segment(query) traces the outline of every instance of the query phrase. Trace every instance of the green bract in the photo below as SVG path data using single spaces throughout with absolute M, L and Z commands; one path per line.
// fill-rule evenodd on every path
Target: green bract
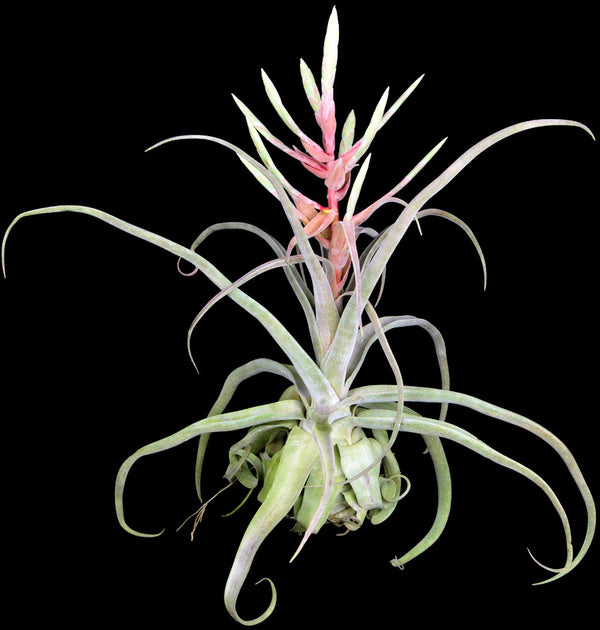
M 590 546 L 596 522 L 594 501 L 580 470 L 568 448 L 548 430 L 522 416 L 449 389 L 449 372 L 443 335 L 429 322 L 413 316 L 378 316 L 374 304 L 388 262 L 411 224 L 429 215 L 449 219 L 465 231 L 476 248 L 485 273 L 485 261 L 480 246 L 468 226 L 448 212 L 426 206 L 432 198 L 482 152 L 498 142 L 523 131 L 558 125 L 577 127 L 592 135 L 589 129 L 576 121 L 548 119 L 522 122 L 496 132 L 469 149 L 408 202 L 394 196 L 438 153 L 443 141 L 430 150 L 394 188 L 370 206 L 360 207 L 360 192 L 370 164 L 369 150 L 376 135 L 420 82 L 420 77 L 388 108 L 389 88 L 380 98 L 360 140 L 354 140 L 358 122 L 351 111 L 340 131 L 340 144 L 336 152 L 336 121 L 333 94 L 339 33 L 335 8 L 327 26 L 320 89 L 310 68 L 301 60 L 300 76 L 322 136 L 318 143 L 296 125 L 267 73 L 262 74 L 266 95 L 288 129 L 298 137 L 303 150 L 287 145 L 275 137 L 241 100 L 234 97 L 245 117 L 259 160 L 224 140 L 209 136 L 178 136 L 158 144 L 185 139 L 203 140 L 227 147 L 280 204 L 293 230 L 286 244 L 248 223 L 219 223 L 208 228 L 188 248 L 96 209 L 80 206 L 48 207 L 21 213 L 7 229 L 2 248 L 3 266 L 6 238 L 16 222 L 25 217 L 62 212 L 84 213 L 158 246 L 191 263 L 220 289 L 191 324 L 187 341 L 207 310 L 223 297 L 230 298 L 262 324 L 289 359 L 286 364 L 260 357 L 231 371 L 206 418 L 138 450 L 122 464 L 116 480 L 115 501 L 118 520 L 125 530 L 139 536 L 158 536 L 132 530 L 124 517 L 123 494 L 128 472 L 137 459 L 198 439 L 196 485 L 199 498 L 203 459 L 211 433 L 244 431 L 230 449 L 226 478 L 256 492 L 260 504 L 241 541 L 225 589 L 225 605 L 234 619 L 249 626 L 265 619 L 275 607 L 276 595 L 272 582 L 272 601 L 262 616 L 250 621 L 239 618 L 235 604 L 257 551 L 268 534 L 284 517 L 294 517 L 297 531 L 303 533 L 297 554 L 311 535 L 329 523 L 354 531 L 367 520 L 376 525 L 388 518 L 410 487 L 392 449 L 399 432 L 422 434 L 434 467 L 438 486 L 438 511 L 431 529 L 415 547 L 391 563 L 400 567 L 435 543 L 447 522 L 451 501 L 451 478 L 441 439 L 451 440 L 528 478 L 547 495 L 563 524 L 566 553 L 563 567 L 551 568 L 549 582 L 569 572 L 580 562 Z M 587 509 L 587 531 L 582 544 L 574 551 L 568 517 L 551 487 L 533 471 L 496 450 L 445 418 L 450 404 L 469 408 L 537 435 L 557 452 L 572 476 Z M 196 251 L 214 231 L 245 230 L 268 242 L 275 257 L 234 282 Z M 405 385 L 386 335 L 391 328 L 418 326 L 428 332 L 439 363 L 440 383 L 439 389 Z M 273 314 L 243 290 L 244 282 L 275 268 L 283 269 L 303 312 L 312 346 L 304 348 Z M 280 376 L 285 384 L 278 399 L 248 409 L 228 410 L 231 399 L 242 382 L 264 371 Z M 327 199 L 323 205 L 299 192 L 276 167 L 267 144 L 298 160 L 325 184 Z M 373 343 L 381 346 L 394 376 L 392 383 L 354 387 L 354 382 Z M 395 221 L 379 233 L 363 225 L 375 210 L 390 202 L 401 206 Z M 434 417 L 421 416 L 411 409 L 411 403 L 433 403 L 442 410 Z M 366 245 L 359 250 L 358 236 L 365 235 Z

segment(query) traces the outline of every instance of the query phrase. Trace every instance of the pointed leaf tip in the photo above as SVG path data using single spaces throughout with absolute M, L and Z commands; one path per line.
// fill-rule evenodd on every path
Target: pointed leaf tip
M 312 72 L 304 60 L 301 57 L 300 62 L 300 70 L 304 89 L 308 100 L 312 108 L 315 112 L 318 111 L 321 98 L 314 76 Z
M 388 86 L 383 93 L 374 111 L 368 126 L 362 138 L 362 143 L 355 155 L 355 161 L 356 161 L 365 154 L 378 130 L 380 129 L 382 120 L 384 117 L 384 113 L 388 98 L 390 89 Z
M 322 84 L 322 90 L 323 94 L 329 92 L 333 87 L 336 70 L 338 55 L 339 31 L 339 25 L 336 10 L 334 6 L 328 22 L 324 43 L 321 80 Z
M 419 78 L 415 80 L 395 102 L 385 114 L 382 119 L 380 124 L 379 129 L 381 129 L 407 99 L 415 90 L 425 75 L 426 74 L 422 74 Z

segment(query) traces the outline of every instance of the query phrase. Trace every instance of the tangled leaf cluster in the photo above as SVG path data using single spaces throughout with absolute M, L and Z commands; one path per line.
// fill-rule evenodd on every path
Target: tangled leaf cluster
M 432 323 L 414 316 L 378 316 L 374 295 L 383 288 L 386 266 L 410 225 L 429 215 L 448 219 L 464 230 L 476 248 L 486 275 L 485 260 L 475 237 L 464 221 L 426 204 L 476 157 L 496 143 L 522 131 L 563 124 L 592 132 L 577 121 L 548 119 L 523 122 L 494 133 L 469 149 L 407 203 L 396 196 L 438 152 L 445 140 L 434 146 L 394 188 L 372 204 L 361 207 L 358 200 L 370 163 L 369 150 L 376 135 L 419 84 L 421 77 L 388 107 L 389 88 L 381 96 L 361 138 L 355 141 L 356 118 L 353 111 L 346 117 L 338 142 L 334 90 L 339 34 L 337 14 L 334 7 L 326 30 L 320 88 L 305 61 L 300 62 L 301 80 L 321 134 L 319 143 L 303 132 L 290 115 L 272 81 L 264 71 L 262 77 L 268 99 L 287 128 L 296 135 L 302 148 L 283 143 L 256 117 L 245 103 L 233 97 L 243 114 L 259 159 L 223 139 L 201 135 L 173 137 L 158 144 L 185 139 L 210 141 L 228 148 L 280 204 L 293 231 L 287 247 L 253 224 L 221 222 L 206 229 L 188 248 L 96 209 L 82 206 L 47 207 L 22 213 L 12 222 L 4 238 L 2 260 L 9 231 L 22 217 L 70 211 L 89 215 L 168 251 L 193 265 L 220 289 L 192 322 L 187 341 L 207 310 L 227 296 L 262 324 L 289 359 L 288 364 L 261 357 L 231 371 L 207 417 L 165 438 L 142 447 L 124 462 L 117 476 L 115 498 L 118 520 L 125 530 L 139 536 L 157 536 L 132 530 L 124 516 L 123 493 L 128 471 L 139 458 L 198 438 L 196 485 L 199 498 L 202 466 L 210 434 L 237 431 L 246 432 L 230 449 L 226 478 L 256 492 L 259 505 L 242 538 L 225 589 L 225 606 L 235 620 L 247 625 L 259 623 L 272 613 L 277 597 L 273 583 L 271 604 L 259 618 L 244 621 L 237 613 L 236 601 L 261 543 L 281 520 L 291 515 L 302 537 L 296 555 L 310 537 L 328 523 L 353 532 L 367 521 L 377 525 L 387 519 L 410 488 L 392 448 L 400 432 L 421 434 L 434 467 L 438 488 L 438 506 L 434 523 L 420 542 L 391 563 L 400 567 L 436 542 L 448 519 L 451 501 L 451 475 L 441 439 L 451 440 L 530 479 L 548 496 L 564 528 L 566 555 L 563 567 L 549 569 L 552 581 L 573 569 L 588 551 L 595 529 L 595 504 L 583 476 L 569 449 L 544 427 L 520 415 L 451 389 L 444 339 Z M 584 501 L 588 516 L 586 536 L 575 553 L 568 518 L 552 488 L 537 473 L 493 448 L 459 426 L 445 421 L 449 405 L 466 407 L 534 434 L 553 448 L 565 464 Z M 196 250 L 214 232 L 229 229 L 244 230 L 266 241 L 276 256 L 233 282 Z M 440 388 L 406 386 L 386 335 L 392 328 L 421 327 L 429 334 L 440 370 Z M 244 284 L 261 273 L 282 268 L 304 315 L 312 346 L 304 348 L 273 313 L 242 290 Z M 239 384 L 264 372 L 280 376 L 287 385 L 277 400 L 247 409 L 227 410 Z M 312 174 L 324 181 L 327 202 L 323 205 L 298 191 L 280 172 L 266 146 L 270 145 L 299 162 Z M 372 345 L 380 344 L 394 377 L 391 383 L 353 386 Z M 392 203 L 401 207 L 396 220 L 379 233 L 363 224 L 379 207 Z M 412 403 L 429 403 L 440 407 L 438 415 L 423 416 L 411 408 Z M 357 242 L 361 234 L 369 240 L 360 250 Z

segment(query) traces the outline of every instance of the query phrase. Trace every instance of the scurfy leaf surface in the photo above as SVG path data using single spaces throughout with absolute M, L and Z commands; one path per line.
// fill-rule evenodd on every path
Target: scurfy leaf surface
M 284 97 L 264 70 L 261 74 L 266 96 L 286 128 L 299 138 L 301 147 L 289 146 L 273 134 L 240 99 L 234 96 L 259 159 L 226 140 L 205 135 L 176 136 L 155 144 L 152 149 L 177 140 L 203 140 L 229 149 L 242 178 L 250 173 L 279 205 L 289 223 L 289 232 L 277 238 L 249 222 L 219 222 L 205 229 L 188 248 L 95 208 L 84 206 L 50 206 L 21 213 L 8 227 L 2 245 L 2 264 L 5 271 L 7 237 L 21 219 L 66 212 L 92 217 L 154 245 L 191 264 L 214 284 L 218 292 L 200 309 L 189 330 L 188 340 L 208 309 L 227 297 L 268 332 L 285 359 L 260 357 L 235 367 L 225 380 L 207 416 L 135 451 L 120 467 L 115 484 L 115 508 L 118 521 L 127 532 L 142 537 L 155 537 L 132 528 L 125 519 L 124 490 L 129 471 L 139 459 L 197 439 L 195 483 L 199 500 L 210 435 L 242 431 L 232 440 L 224 474 L 230 484 L 238 483 L 256 493 L 257 508 L 242 537 L 225 586 L 224 605 L 235 621 L 245 625 L 258 625 L 274 612 L 278 596 L 273 582 L 266 577 L 272 595 L 263 613 L 251 620 L 241 617 L 237 608 L 238 597 L 265 539 L 279 523 L 289 518 L 302 538 L 292 560 L 323 527 L 337 527 L 354 535 L 367 521 L 376 526 L 389 520 L 411 486 L 393 447 L 402 434 L 413 433 L 423 437 L 437 482 L 437 507 L 433 522 L 421 539 L 391 561 L 393 566 L 402 566 L 432 547 L 444 530 L 449 518 L 453 484 L 443 442 L 454 442 L 532 482 L 551 503 L 564 532 L 565 563 L 556 569 L 535 562 L 552 573 L 551 582 L 573 570 L 588 553 L 596 529 L 595 503 L 580 467 L 566 445 L 542 425 L 512 411 L 450 389 L 450 369 L 443 335 L 430 321 L 411 315 L 381 315 L 372 294 L 383 290 L 386 268 L 412 223 L 433 215 L 461 227 L 472 243 L 482 264 L 484 289 L 487 283 L 487 268 L 481 244 L 463 219 L 430 205 L 431 199 L 465 169 L 469 163 L 500 141 L 532 129 L 568 125 L 594 134 L 583 123 L 560 119 L 533 119 L 498 130 L 470 148 L 405 202 L 395 195 L 414 182 L 444 145 L 444 139 L 426 153 L 395 187 L 368 206 L 362 205 L 360 194 L 370 169 L 375 137 L 419 85 L 422 75 L 389 107 L 390 88 L 371 100 L 377 103 L 362 137 L 355 141 L 357 123 L 352 109 L 344 122 L 338 146 L 334 89 L 340 42 L 338 15 L 334 7 L 327 24 L 319 85 L 305 61 L 299 63 L 303 90 L 321 132 L 320 144 L 301 131 L 282 102 Z M 538 473 L 459 426 L 461 408 L 515 427 L 533 435 L 557 454 L 563 473 L 565 468 L 585 507 L 586 529 L 582 540 L 573 537 L 568 514 L 554 489 Z M 276 255 L 232 281 L 198 251 L 207 238 L 239 229 L 259 237 Z M 248 281 L 276 268 L 283 270 L 311 334 L 308 348 L 287 329 L 276 315 L 250 296 Z M 419 327 L 428 334 L 439 373 L 439 389 L 407 384 L 400 369 L 411 357 L 398 358 L 388 334 L 392 329 Z M 320 181 L 322 198 L 312 199 L 290 184 L 267 150 L 268 143 L 299 162 Z M 270 390 L 263 404 L 238 410 L 233 403 L 239 385 L 265 372 L 281 379 L 281 389 Z M 365 357 L 378 344 L 390 382 L 374 383 Z M 382 206 L 398 211 L 379 232 L 364 224 Z M 436 413 L 421 415 L 411 408 L 413 403 L 429 408 L 433 403 Z M 209 501 L 196 510 L 196 527 Z M 451 422 L 446 421 L 451 408 L 455 413 Z M 359 376 L 366 385 L 354 386 Z

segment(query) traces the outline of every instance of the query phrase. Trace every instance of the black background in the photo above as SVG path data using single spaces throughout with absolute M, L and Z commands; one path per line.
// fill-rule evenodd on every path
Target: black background
M 4 390 L 4 570 L 10 582 L 9 599 L 24 621 L 51 621 L 79 629 L 93 622 L 234 627 L 222 604 L 222 590 L 239 540 L 252 512 L 251 502 L 230 519 L 221 519 L 242 496 L 234 489 L 214 501 L 191 544 L 189 524 L 177 534 L 176 527 L 197 507 L 193 484 L 194 444 L 141 461 L 132 471 L 125 499 L 131 526 L 148 531 L 168 528 L 159 540 L 137 539 L 120 530 L 113 511 L 113 480 L 120 463 L 137 448 L 204 417 L 229 370 L 257 356 L 283 358 L 265 331 L 234 304 L 221 302 L 198 328 L 192 344 L 201 375 L 196 375 L 185 352 L 186 327 L 214 290 L 205 278 L 179 276 L 172 256 L 86 216 L 57 215 L 25 220 L 12 232 L 7 249 L 8 280 L 2 282 Z M 177 4 L 132 10 L 103 3 L 76 9 L 63 5 L 5 15 L 3 43 L 3 230 L 18 212 L 59 203 L 94 206 L 185 244 L 215 221 L 247 220 L 286 240 L 290 230 L 276 204 L 230 153 L 215 145 L 180 142 L 146 154 L 144 149 L 165 137 L 188 133 L 215 134 L 251 150 L 245 124 L 229 93 L 234 92 L 286 142 L 292 137 L 273 113 L 261 87 L 260 68 L 266 68 L 301 127 L 315 131 L 310 108 L 305 104 L 297 65 L 301 55 L 317 74 L 330 3 L 312 1 L 290 4 L 253 3 Z M 596 144 L 579 129 L 553 128 L 527 132 L 490 149 L 438 195 L 432 205 L 457 214 L 473 228 L 487 256 L 490 283 L 484 293 L 478 259 L 465 234 L 449 223 L 426 218 L 423 236 L 410 232 L 391 264 L 380 314 L 415 314 L 432 320 L 446 337 L 454 389 L 475 395 L 540 421 L 568 444 L 596 490 L 597 375 L 596 234 L 598 153 Z M 429 527 L 435 511 L 435 484 L 419 438 L 407 435 L 399 446 L 400 465 L 414 487 L 389 521 L 342 538 L 323 530 L 291 566 L 287 564 L 299 539 L 282 524 L 262 547 L 238 605 L 246 617 L 261 612 L 269 591 L 252 578 L 273 577 L 280 593 L 276 612 L 264 625 L 273 628 L 289 623 L 355 623 L 361 616 L 373 623 L 448 621 L 474 626 L 492 619 L 546 621 L 565 611 L 582 616 L 594 609 L 583 593 L 594 578 L 597 544 L 573 574 L 546 586 L 529 586 L 547 575 L 528 558 L 527 545 L 543 563 L 559 565 L 563 558 L 561 526 L 541 492 L 526 480 L 450 443 L 447 450 L 454 477 L 454 505 L 449 524 L 439 543 L 399 573 L 387 561 L 412 546 Z M 364 203 L 389 190 L 441 137 L 450 136 L 444 148 L 405 193 L 408 198 L 476 141 L 505 126 L 532 118 L 573 118 L 599 131 L 593 16 L 577 2 L 558 13 L 534 3 L 405 8 L 403 2 L 339 2 L 340 58 L 336 87 L 339 118 L 355 107 L 358 129 L 364 129 L 381 92 L 390 84 L 393 99 L 423 72 L 426 79 L 375 140 Z M 556 489 L 572 518 L 576 547 L 582 538 L 586 517 L 575 488 L 556 454 L 520 430 L 456 410 L 448 417 L 540 472 Z M 253 236 L 216 235 L 202 252 L 234 278 L 270 257 L 271 252 Z M 408 384 L 436 385 L 435 356 L 425 335 L 398 330 L 390 336 Z M 270 306 L 295 333 L 305 334 L 282 275 L 275 272 L 249 285 L 250 293 Z M 241 388 L 235 404 L 240 407 L 275 400 L 283 385 L 276 379 L 260 378 Z M 207 497 L 221 488 L 229 439 L 213 438 L 205 475 Z M 293 182 L 318 196 L 320 189 L 283 156 L 277 162 Z M 369 362 L 369 381 L 392 380 L 376 351 Z M 381 209 L 370 224 L 379 229 L 389 223 L 393 207 Z

